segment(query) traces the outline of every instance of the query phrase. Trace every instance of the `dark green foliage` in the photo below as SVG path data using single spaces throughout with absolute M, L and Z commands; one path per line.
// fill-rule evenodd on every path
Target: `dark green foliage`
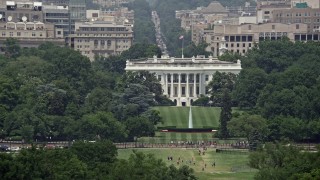
M 156 179 L 179 180 L 194 180 L 197 178 L 193 174 L 194 170 L 186 166 L 182 166 L 178 169 L 172 165 L 167 167 L 163 161 L 155 158 L 154 155 L 148 154 L 146 155 L 140 152 L 134 152 L 135 153 L 130 156 L 129 160 L 122 160 L 117 162 L 112 168 L 111 173 L 108 179 L 118 179 L 123 180 L 127 179 L 138 180 Z
M 227 90 L 230 94 L 233 90 L 235 85 L 235 82 L 237 77 L 236 75 L 232 73 L 228 73 L 222 72 L 222 73 L 217 71 L 214 75 L 213 73 L 213 77 L 212 81 L 209 82 L 208 86 L 210 95 L 211 105 L 216 106 L 222 106 L 222 102 L 223 94 L 224 90 Z
M 206 48 L 209 44 L 208 44 L 204 42 L 201 43 L 197 45 L 193 42 L 189 42 L 191 43 L 184 45 L 184 56 L 187 57 L 191 57 L 195 56 L 196 57 L 198 55 L 205 55 L 207 58 L 210 54 L 210 52 L 208 52 L 205 50 Z M 182 49 L 177 53 L 176 52 L 175 56 L 178 57 L 181 55 L 182 51 Z
M 227 51 L 227 52 L 222 55 L 218 57 L 219 60 L 224 61 L 236 63 L 238 59 L 239 61 L 242 57 L 239 53 L 235 53 Z
M 267 121 L 263 118 L 261 116 L 257 115 L 242 114 L 237 117 L 232 118 L 232 119 L 228 124 L 227 126 L 230 133 L 232 137 L 245 137 L 247 138 L 249 142 L 249 146 L 251 150 L 255 150 L 258 146 L 265 142 L 266 139 L 268 135 Z
M 127 119 L 125 123 L 129 132 L 128 138 L 132 141 L 134 140 L 134 137 L 149 136 L 147 137 L 154 136 L 154 131 L 155 129 L 154 124 L 146 117 L 142 116 L 140 117 L 132 117 Z
M 259 172 L 256 174 L 255 179 L 263 180 L 272 179 L 288 179 L 292 180 L 305 179 L 317 179 L 319 178 L 320 152 L 312 153 L 306 152 L 302 152 L 298 149 L 292 146 L 288 145 L 276 144 L 271 144 L 267 143 L 264 148 L 260 150 L 250 154 L 249 159 L 250 157 L 249 165 L 254 168 L 259 169 Z
M 223 90 L 222 104 L 220 116 L 220 126 L 218 132 L 218 137 L 221 138 L 225 139 L 229 137 L 230 136 L 229 131 L 227 125 L 230 120 L 231 120 L 232 116 L 232 111 L 231 107 L 232 107 L 230 94 L 228 90 L 226 89 Z
M 18 46 L 18 41 L 16 39 L 12 38 L 8 38 L 7 40 L 6 38 L 5 45 L 5 56 L 9 58 L 16 58 L 20 56 L 20 53 L 21 49 L 19 45 Z
M 155 76 L 147 72 L 131 73 L 125 74 L 125 61 L 131 57 L 138 58 L 162 55 L 157 46 L 148 44 L 136 44 L 120 56 L 113 56 L 106 58 L 99 58 L 92 65 L 88 58 L 84 57 L 78 52 L 68 48 L 57 47 L 50 43 L 46 43 L 37 48 L 23 50 L 21 56 L 11 57 L 0 56 L 0 103 L 0 123 L 1 137 L 5 138 L 14 137 L 28 141 L 68 140 L 81 139 L 93 140 L 98 138 L 116 141 L 125 141 L 130 131 L 140 126 L 146 125 L 145 133 L 137 131 L 130 133 L 139 136 L 143 134 L 154 135 L 154 126 L 159 120 L 155 112 L 148 113 L 152 105 L 169 104 L 169 100 L 163 96 L 161 86 Z M 141 117 L 144 113 L 142 123 L 131 128 L 126 123 L 127 118 Z
M 202 95 L 201 96 L 201 97 L 192 103 L 192 106 L 209 106 L 209 101 L 210 101 L 209 97 Z
M 97 167 L 98 164 L 105 163 L 112 163 L 116 161 L 117 151 L 116 147 L 113 145 L 111 141 L 105 141 L 87 142 L 83 142 L 77 141 L 72 145 L 71 150 L 81 161 L 86 163 L 89 169 L 93 169 Z
M 0 155 L 1 162 L 0 166 L 2 179 L 25 179 L 29 180 L 34 179 L 86 179 L 87 170 L 87 166 L 77 158 L 75 154 L 68 150 L 53 150 L 47 151 L 42 149 L 37 151 L 34 146 L 32 149 L 22 151 L 14 157 L 10 154 L 9 155 L 5 154 Z
M 5 180 L 16 179 L 24 179 L 28 180 L 35 179 L 72 179 L 76 180 L 93 179 L 138 179 L 167 179 L 171 180 L 176 179 L 180 180 L 189 179 L 191 180 L 196 179 L 193 170 L 187 166 L 183 166 L 178 169 L 173 166 L 167 167 L 165 162 L 159 159 L 156 159 L 153 155 L 140 153 L 135 152 L 128 160 L 119 160 L 116 158 L 117 154 L 117 149 L 110 141 L 82 142 L 78 141 L 73 143 L 72 147 L 68 149 L 50 149 L 42 148 L 38 149 L 34 146 L 30 149 L 25 149 L 17 154 L 12 154 L 0 153 L 0 169 L 1 179 Z
M 134 29 L 133 27 L 134 35 L 135 39 L 134 40 L 135 43 L 155 43 L 156 41 L 155 32 L 155 28 L 153 23 L 151 20 L 151 9 L 149 5 L 146 0 L 135 0 L 128 4 L 129 9 L 130 9 L 134 10 Z

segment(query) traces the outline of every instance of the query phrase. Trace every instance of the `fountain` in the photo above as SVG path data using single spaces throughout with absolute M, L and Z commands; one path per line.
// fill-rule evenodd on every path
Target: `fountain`
M 191 106 L 190 104 L 189 117 L 189 123 L 188 128 L 190 128 L 188 129 L 193 128 L 192 115 L 192 111 Z

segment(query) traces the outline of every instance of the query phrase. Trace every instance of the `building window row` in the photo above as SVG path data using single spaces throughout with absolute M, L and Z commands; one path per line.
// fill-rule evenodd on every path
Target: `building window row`
M 320 35 L 318 34 L 296 34 L 294 38 L 295 41 L 319 41 L 320 39 L 320 37 L 319 39 Z
M 226 42 L 226 47 L 229 47 L 229 44 L 230 44 L 230 48 L 231 47 L 235 47 L 234 44 L 235 43 L 227 43 Z M 245 46 L 251 47 L 251 43 L 245 44 L 247 43 L 242 43 L 242 47 L 247 47 Z M 236 47 L 238 47 L 240 47 L 240 43 L 236 43 Z
M 252 42 L 253 40 L 253 36 L 251 35 L 246 36 L 242 36 L 238 35 L 240 36 L 225 36 L 225 40 L 228 42 Z
M 82 33 L 77 33 L 78 38 L 79 37 L 84 36 L 90 36 L 99 37 L 103 37 L 107 36 L 108 37 L 113 37 L 111 36 L 115 34 L 97 34 Z M 124 36 L 122 37 L 128 37 L 128 34 L 116 34 L 114 35 L 118 37 Z
M 126 31 L 126 28 L 124 27 L 80 27 L 80 29 L 79 27 L 80 31 Z

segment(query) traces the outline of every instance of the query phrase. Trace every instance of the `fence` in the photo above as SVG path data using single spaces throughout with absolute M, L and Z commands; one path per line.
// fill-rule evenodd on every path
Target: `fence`
M 217 148 L 216 151 L 218 153 L 233 154 L 245 154 L 249 152 L 249 151 L 248 149 L 244 149 L 228 148 Z
M 236 148 L 232 145 L 234 144 L 218 144 L 214 142 L 206 142 L 188 143 L 179 143 L 181 142 L 173 143 L 151 143 L 133 142 L 125 142 L 123 143 L 114 143 L 114 144 L 118 149 L 135 148 L 199 148 L 203 147 L 222 148 L 229 149 Z

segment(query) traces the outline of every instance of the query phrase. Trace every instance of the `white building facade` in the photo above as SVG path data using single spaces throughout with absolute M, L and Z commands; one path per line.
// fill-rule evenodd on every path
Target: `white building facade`
M 188 106 L 202 95 L 207 95 L 207 89 L 206 87 L 211 80 L 213 75 L 216 71 L 236 74 L 240 73 L 241 69 L 241 63 L 239 59 L 237 63 L 235 63 L 220 61 L 210 56 L 206 58 L 202 56 L 196 56 L 198 57 L 186 58 L 163 57 L 159 58 L 155 57 L 145 60 L 141 61 L 132 61 L 128 60 L 126 63 L 126 71 L 140 71 L 145 70 L 151 73 L 155 73 L 162 86 L 163 94 L 171 100 L 176 103 L 177 106 Z

